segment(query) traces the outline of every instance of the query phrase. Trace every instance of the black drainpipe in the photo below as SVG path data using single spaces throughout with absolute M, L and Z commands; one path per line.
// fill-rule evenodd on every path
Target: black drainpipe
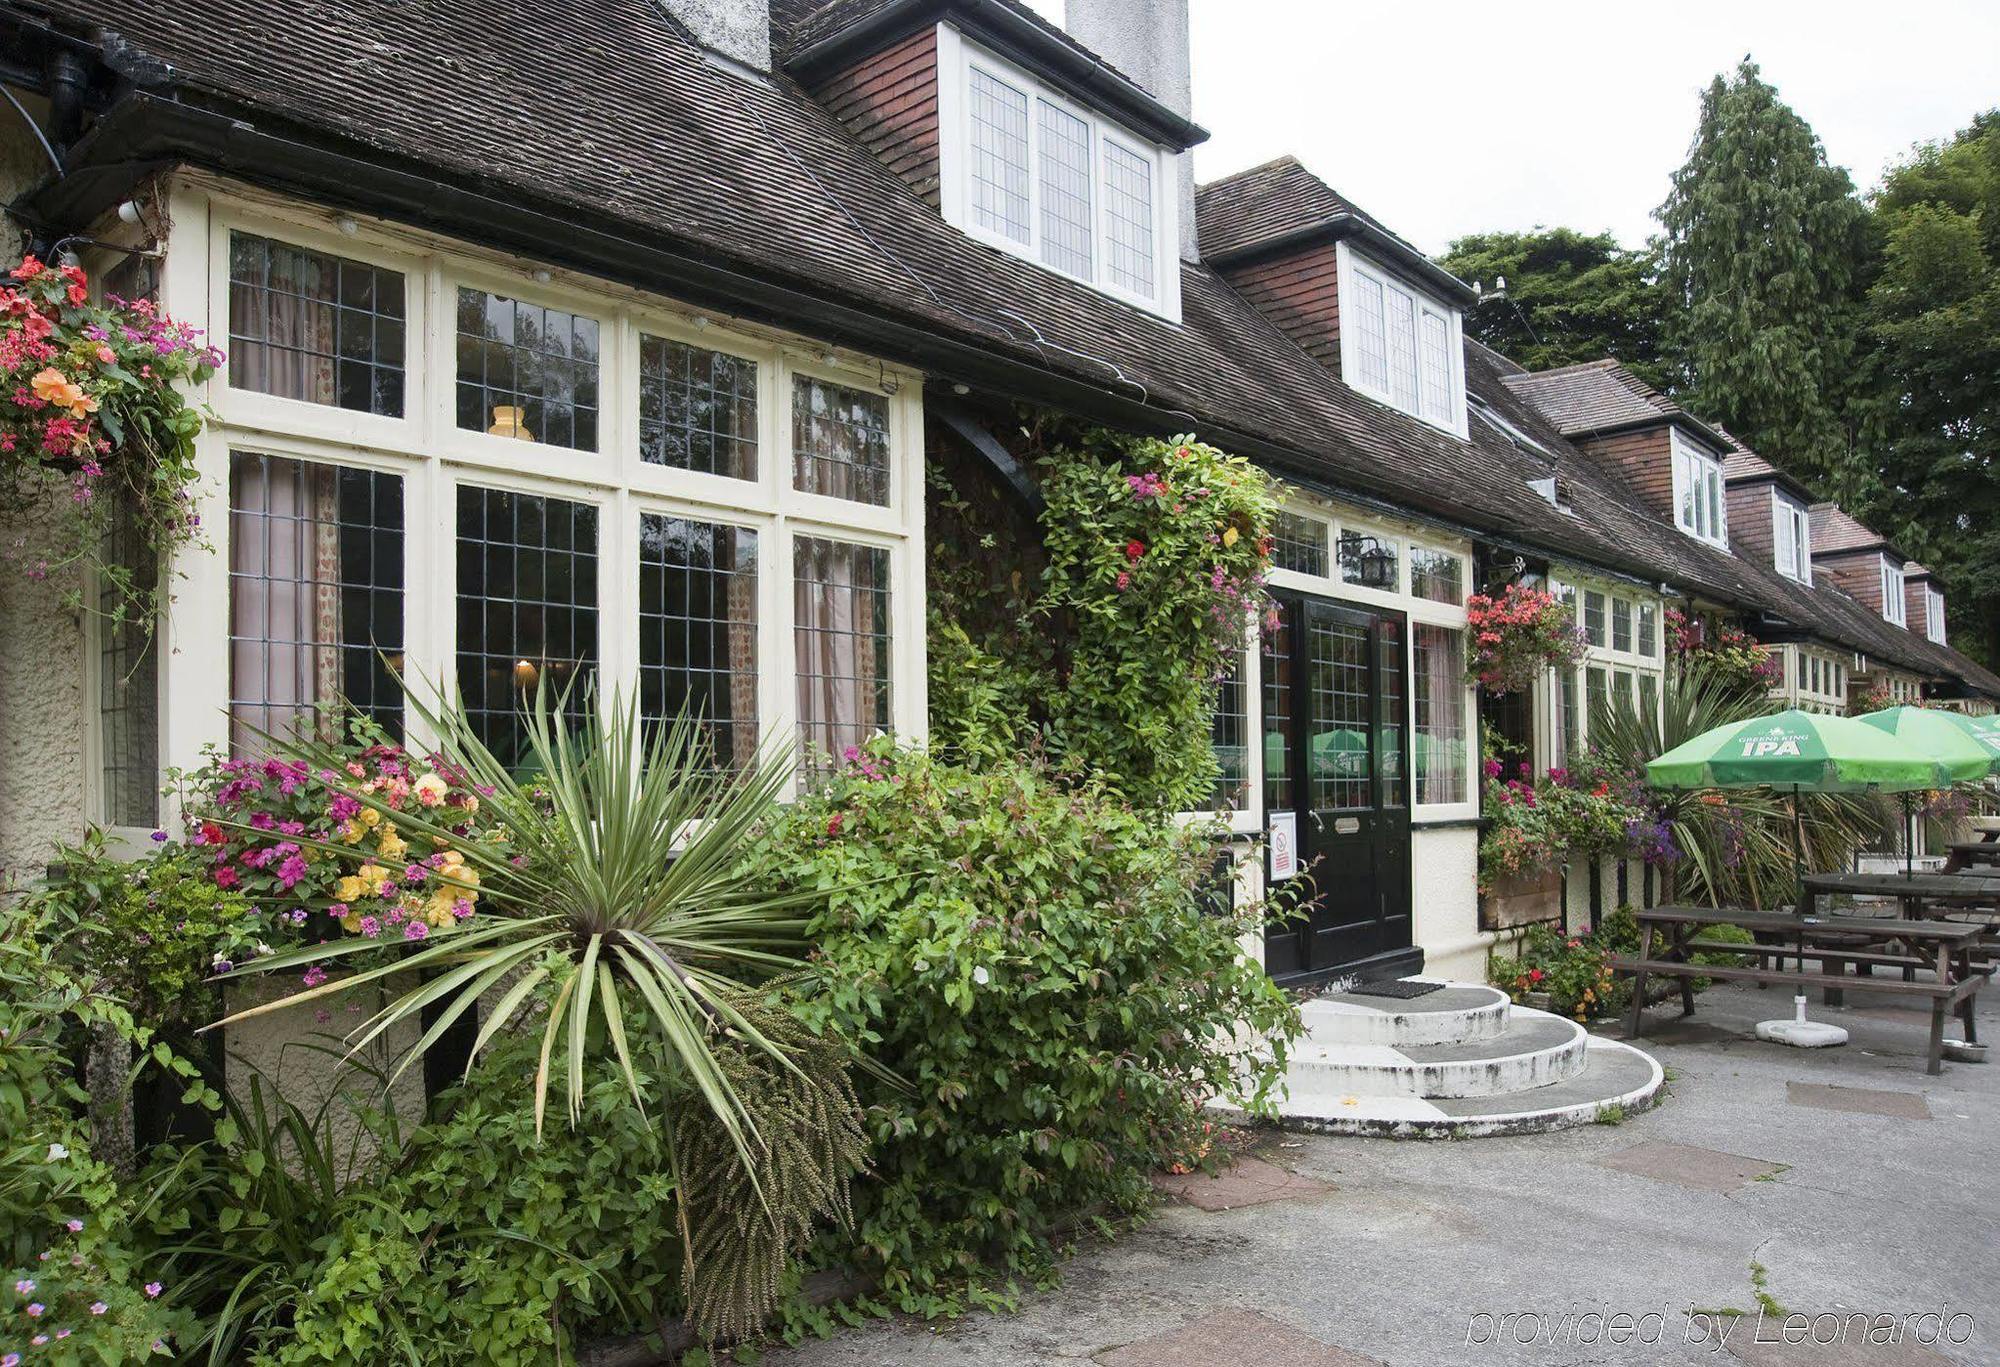
M 85 91 L 88 83 L 88 73 L 80 55 L 68 46 L 55 45 L 50 48 L 45 71 L 50 112 L 50 136 L 57 148 L 66 151 L 75 141 L 81 129 Z

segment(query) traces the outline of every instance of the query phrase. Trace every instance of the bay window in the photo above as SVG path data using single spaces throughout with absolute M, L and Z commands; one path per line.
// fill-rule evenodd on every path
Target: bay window
M 1659 601 L 1609 587 L 1592 587 L 1567 581 L 1552 584 L 1552 590 L 1577 610 L 1584 644 L 1583 661 L 1574 669 L 1553 671 L 1543 705 L 1550 725 L 1546 759 L 1551 768 L 1573 763 L 1581 746 L 1587 746 L 1592 715 L 1617 699 L 1645 716 L 1658 718 L 1664 683 L 1663 646 L 1660 637 L 1661 608 Z
M 210 387 L 215 412 L 199 460 L 225 498 L 206 518 L 220 555 L 189 558 L 160 696 L 182 708 L 150 761 L 108 719 L 103 782 L 121 793 L 157 787 L 161 768 L 196 766 L 206 743 L 252 754 L 346 701 L 400 737 L 407 723 L 393 675 L 459 692 L 474 731 L 508 764 L 528 763 L 522 707 L 546 686 L 575 718 L 609 691 L 635 701 L 648 731 L 683 713 L 698 719 L 703 764 L 738 769 L 770 739 L 798 747 L 801 781 L 823 760 L 886 730 L 919 735 L 923 724 L 921 377 L 766 331 L 736 328 L 665 302 L 508 275 L 488 262 L 370 229 L 334 237 L 305 222 L 279 221 L 216 193 L 206 275 L 186 267 L 163 305 L 200 326 L 203 296 L 231 318 L 232 362 Z
M 1146 141 L 1023 69 L 976 46 L 947 23 L 938 34 L 941 207 L 946 219 L 984 241 L 1174 320 L 1179 317 L 1178 197 L 1172 193 L 1171 150 Z

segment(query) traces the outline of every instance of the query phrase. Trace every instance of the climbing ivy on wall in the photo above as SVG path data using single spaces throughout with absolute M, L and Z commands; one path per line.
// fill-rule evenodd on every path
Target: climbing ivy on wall
M 1018 434 L 1041 479 L 1037 544 L 991 528 L 972 531 L 992 491 L 968 491 L 933 476 L 945 534 L 934 538 L 930 681 L 933 743 L 970 761 L 1040 746 L 1069 771 L 1098 775 L 1134 804 L 1187 811 L 1202 805 L 1215 773 L 1209 738 L 1218 679 L 1233 661 L 1250 617 L 1265 612 L 1270 526 L 1277 507 L 1276 484 L 1256 466 L 1189 437 L 1165 440 L 1053 423 L 1028 424 Z

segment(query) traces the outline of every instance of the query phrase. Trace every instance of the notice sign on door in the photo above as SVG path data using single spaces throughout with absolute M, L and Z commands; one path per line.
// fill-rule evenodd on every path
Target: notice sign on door
M 1283 882 L 1296 876 L 1298 869 L 1296 814 L 1291 812 L 1272 812 L 1269 817 L 1268 835 L 1270 876 L 1272 882 Z

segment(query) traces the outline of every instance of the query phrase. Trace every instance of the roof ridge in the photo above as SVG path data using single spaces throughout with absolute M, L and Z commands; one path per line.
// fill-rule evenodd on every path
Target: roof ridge
M 1295 154 L 1285 153 L 1258 164 L 1225 174 L 1214 179 L 1196 184 L 1197 193 L 1261 172 L 1288 165 L 1296 166 L 1310 175 L 1314 175 Z

